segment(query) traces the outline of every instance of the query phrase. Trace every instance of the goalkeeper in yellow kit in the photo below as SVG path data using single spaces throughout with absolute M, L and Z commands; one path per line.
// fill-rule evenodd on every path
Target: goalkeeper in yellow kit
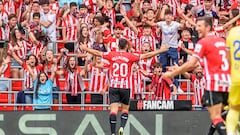
M 230 108 L 229 107 L 229 112 L 228 112 L 226 121 L 227 135 L 237 135 L 238 130 L 238 124 L 240 116 L 239 114 L 240 112 L 240 26 L 239 26 L 231 29 L 227 38 L 226 42 L 228 50 L 229 62 L 231 65 L 231 86 L 228 100 Z

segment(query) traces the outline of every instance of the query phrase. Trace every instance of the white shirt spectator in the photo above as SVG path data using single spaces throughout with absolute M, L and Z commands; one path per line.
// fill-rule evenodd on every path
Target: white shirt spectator
M 40 19 L 41 21 L 48 22 L 48 21 L 52 23 L 51 24 L 47 29 L 46 27 L 47 31 L 47 34 L 51 40 L 52 41 L 56 41 L 56 14 L 52 14 L 49 12 L 46 14 L 42 13 Z
M 173 48 L 177 48 L 178 46 L 178 28 L 180 27 L 180 23 L 176 22 L 177 21 L 172 21 L 170 25 L 167 24 L 166 21 L 161 21 L 157 23 L 157 27 L 158 25 L 161 29 L 162 33 L 162 44 L 164 45 L 168 45 Z

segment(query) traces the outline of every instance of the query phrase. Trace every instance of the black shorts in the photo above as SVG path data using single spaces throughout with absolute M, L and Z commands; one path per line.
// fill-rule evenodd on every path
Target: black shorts
M 103 104 L 103 95 L 99 94 L 91 94 L 91 104 Z
M 69 43 L 65 43 L 64 46 L 67 50 L 68 49 L 69 52 L 74 52 L 74 44 L 75 46 L 74 42 L 67 42 Z
M 114 88 L 110 87 L 109 90 L 109 96 L 110 104 L 113 103 L 120 103 L 118 102 L 125 104 L 125 105 L 129 105 L 130 97 L 130 89 L 116 88 Z
M 219 92 L 209 91 L 205 91 L 205 92 L 202 98 L 202 103 L 203 107 L 207 106 L 211 106 L 221 103 L 224 105 L 227 105 L 228 104 L 227 100 L 228 102 L 228 92 Z

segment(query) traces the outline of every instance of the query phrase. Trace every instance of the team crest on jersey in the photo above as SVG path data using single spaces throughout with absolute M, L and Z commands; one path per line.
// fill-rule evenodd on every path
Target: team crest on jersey
M 201 51 L 202 47 L 202 45 L 200 44 L 196 44 L 194 52 L 200 53 L 199 52 Z

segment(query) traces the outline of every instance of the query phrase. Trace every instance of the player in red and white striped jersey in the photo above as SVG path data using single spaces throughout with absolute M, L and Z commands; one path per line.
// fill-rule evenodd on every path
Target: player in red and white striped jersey
M 91 103 L 96 104 L 102 104 L 103 102 L 104 94 L 107 90 L 108 86 L 108 78 L 107 71 L 105 69 L 107 65 L 103 62 L 101 57 L 93 56 L 93 63 L 89 64 L 88 65 L 88 61 L 86 61 L 87 67 L 86 66 L 86 71 L 90 73 L 90 78 L 91 78 L 89 86 L 89 90 L 97 93 L 91 94 Z
M 114 51 L 110 52 L 103 52 L 105 53 L 96 50 L 90 49 L 85 45 L 81 45 L 81 48 L 94 55 L 102 57 L 110 62 L 109 74 L 110 78 L 110 87 L 109 91 L 110 107 L 110 119 L 111 133 L 115 135 L 116 121 L 116 117 L 118 110 L 118 103 L 121 102 L 122 104 L 122 108 L 121 125 L 119 131 L 121 133 L 122 133 L 128 118 L 129 101 L 130 91 L 130 80 L 129 80 L 131 73 L 131 68 L 133 63 L 140 60 L 141 59 L 152 57 L 162 52 L 167 50 L 166 46 L 161 48 L 161 49 L 151 52 L 144 54 L 132 53 L 128 53 L 127 51 L 129 47 L 128 46 L 128 41 L 125 39 L 120 39 L 119 42 L 119 51 L 117 52 Z
M 175 69 L 174 71 L 165 73 L 165 76 L 169 77 L 173 77 L 179 74 L 187 71 L 192 69 L 201 58 L 203 58 L 204 64 L 205 73 L 206 81 L 205 92 L 203 98 L 203 104 L 207 106 L 213 124 L 217 130 L 220 135 L 226 135 L 226 129 L 223 118 L 221 116 L 221 112 L 223 105 L 227 103 L 228 94 L 230 81 L 230 73 L 229 64 L 227 58 L 226 45 L 224 39 L 217 37 L 211 33 L 212 27 L 213 25 L 211 17 L 201 17 L 197 19 L 196 31 L 197 30 L 200 38 L 203 38 L 196 44 L 193 56 L 188 62 L 184 64 L 180 67 Z

